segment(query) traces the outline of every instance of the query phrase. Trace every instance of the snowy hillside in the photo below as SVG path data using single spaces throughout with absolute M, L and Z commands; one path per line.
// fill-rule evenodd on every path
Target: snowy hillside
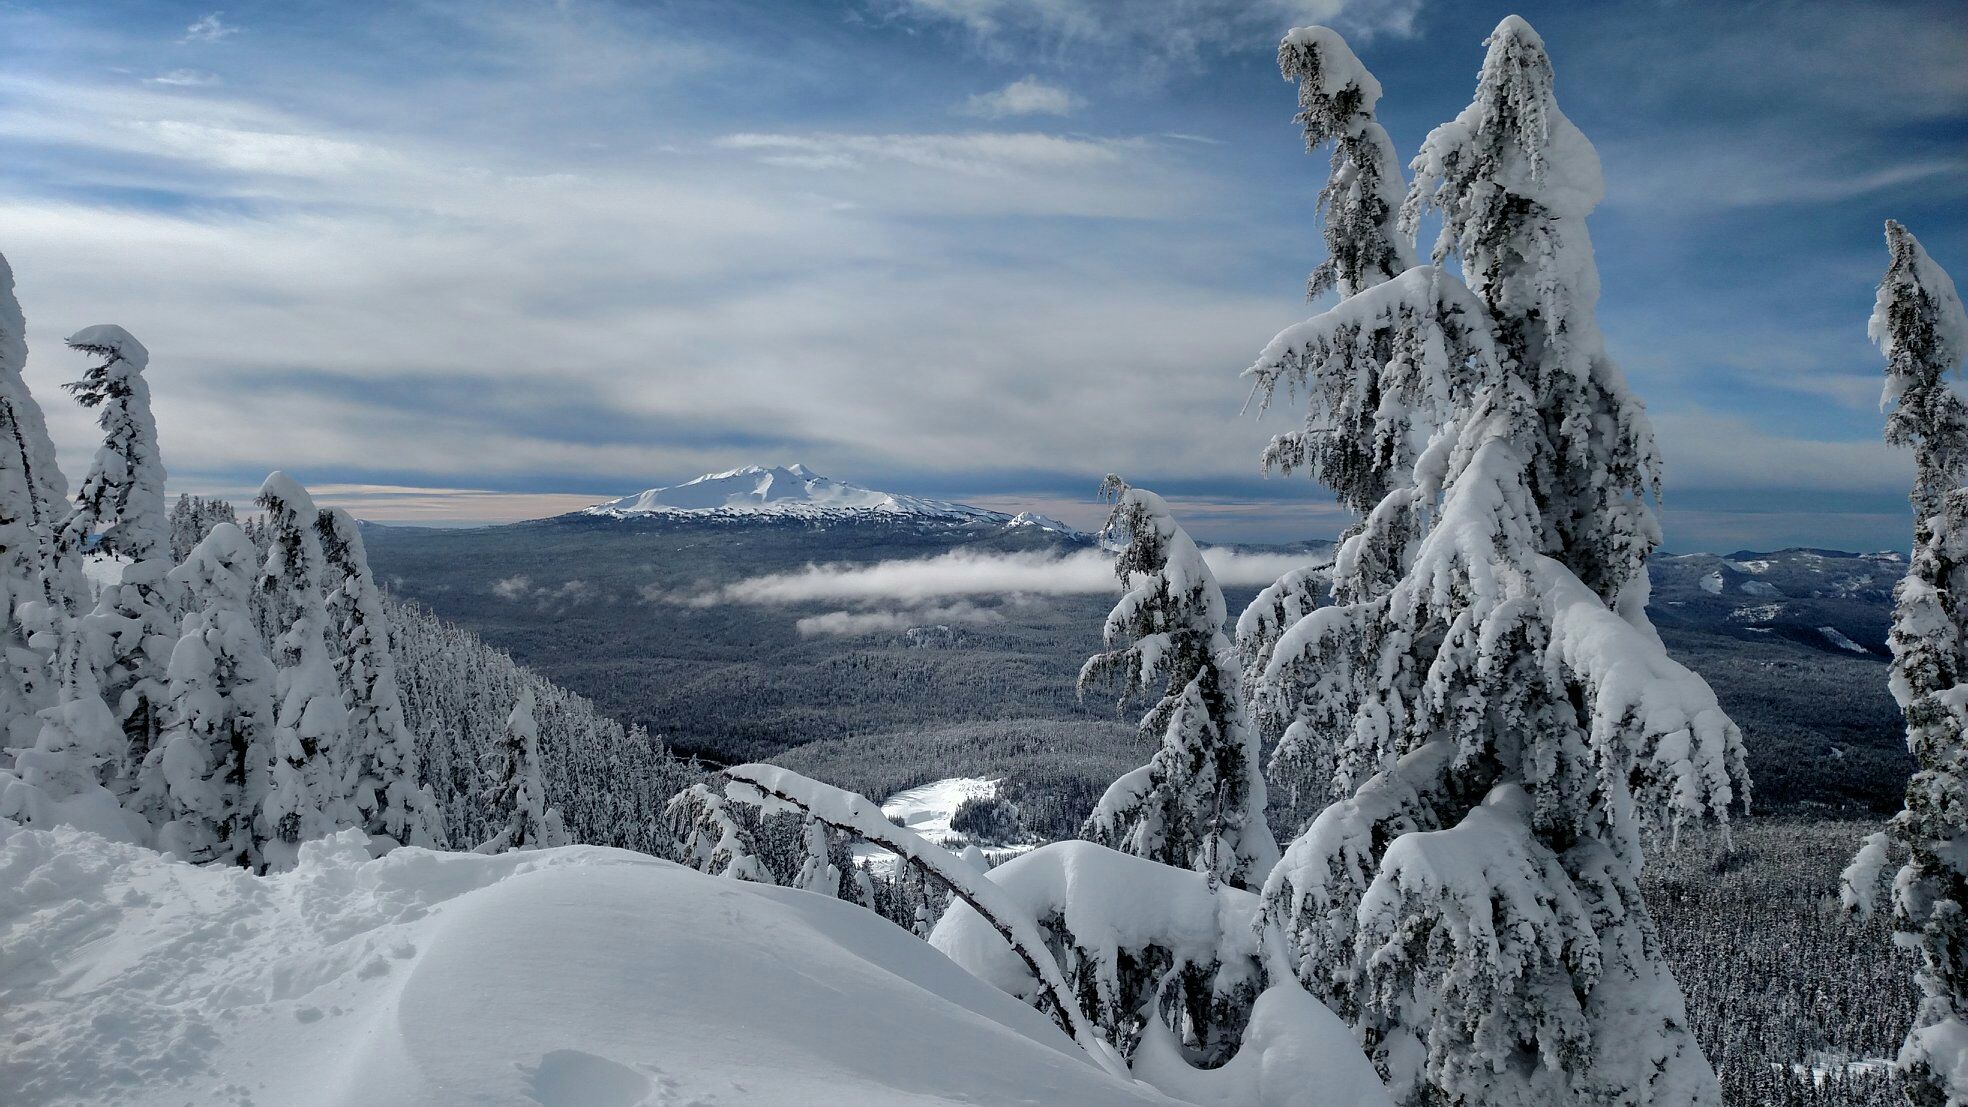
M 942 779 L 896 793 L 880 803 L 882 814 L 898 825 L 908 828 L 935 844 L 958 851 L 975 844 L 993 864 L 1029 850 L 1038 843 L 1034 841 L 1008 843 L 982 840 L 960 832 L 952 826 L 956 811 L 968 800 L 983 800 L 998 796 L 1001 779 L 959 777 Z M 857 861 L 864 862 L 883 872 L 893 871 L 895 862 L 893 854 L 867 843 L 856 843 L 853 849 Z
M 9 1104 L 544 1104 L 550 1107 L 627 1107 L 636 1103 L 813 1103 L 816 1088 L 838 1103 L 1170 1103 L 1105 1075 L 1039 1012 L 977 980 L 924 944 L 860 907 L 808 893 L 718 879 L 628 851 L 583 846 L 486 856 L 407 849 L 370 861 L 354 832 L 305 846 L 296 870 L 262 879 L 235 868 L 193 866 L 67 828 L 35 832 L 0 823 L 0 922 L 1 1087 Z
M 820 476 L 799 463 L 784 467 L 751 466 L 700 476 L 679 485 L 653 488 L 588 508 L 583 514 L 610 517 L 712 514 L 816 518 L 853 514 L 880 514 L 944 519 L 1013 522 L 1015 517 L 952 502 L 874 490 Z M 1020 526 L 1043 518 L 1035 516 L 1019 516 Z

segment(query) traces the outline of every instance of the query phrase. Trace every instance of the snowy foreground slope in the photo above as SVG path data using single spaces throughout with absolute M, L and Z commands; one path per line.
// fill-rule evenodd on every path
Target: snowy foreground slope
M 194 867 L 76 830 L 32 831 L 0 822 L 0 945 L 0 1085 L 9 1104 L 544 1104 L 550 1107 L 760 1103 L 1173 1103 L 1154 1091 L 1106 1076 L 1038 1012 L 972 977 L 926 945 L 860 908 L 809 893 L 720 880 L 631 852 L 584 846 L 487 856 L 406 849 L 370 861 L 353 832 L 305 846 L 295 871 L 261 879 L 233 869 Z

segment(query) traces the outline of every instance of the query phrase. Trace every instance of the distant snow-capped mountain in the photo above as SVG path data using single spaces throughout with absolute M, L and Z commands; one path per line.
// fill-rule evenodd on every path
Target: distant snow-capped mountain
M 752 466 L 701 476 L 678 485 L 654 488 L 587 508 L 583 514 L 619 518 L 672 515 L 774 516 L 808 518 L 879 515 L 1037 526 L 1070 534 L 1071 528 L 1041 516 L 1021 515 L 1016 517 L 954 502 L 874 490 L 822 476 L 799 464 L 783 467 Z

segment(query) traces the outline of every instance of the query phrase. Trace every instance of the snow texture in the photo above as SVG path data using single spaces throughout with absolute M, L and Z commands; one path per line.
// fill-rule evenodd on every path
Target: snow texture
M 803 892 L 713 879 L 640 854 L 592 846 L 482 855 L 402 849 L 372 861 L 363 834 L 352 830 L 302 846 L 294 870 L 263 877 L 227 867 L 196 867 L 68 828 L 43 831 L 0 826 L 0 984 L 0 1083 L 10 1107 L 251 1102 L 309 1107 L 490 1103 L 572 1107 L 816 1101 L 878 1105 L 979 1103 L 1173 1103 L 1144 1086 L 1104 1074 L 1036 1011 L 974 979 L 940 955 L 863 908 Z

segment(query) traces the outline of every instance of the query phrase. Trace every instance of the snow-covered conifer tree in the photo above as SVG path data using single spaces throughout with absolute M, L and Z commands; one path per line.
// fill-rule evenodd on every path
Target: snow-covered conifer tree
M 349 710 L 350 752 L 355 817 L 367 833 L 405 845 L 436 846 L 438 827 L 432 798 L 422 789 L 414 737 L 406 724 L 389 642 L 389 626 L 381 595 L 367 561 L 363 539 L 355 519 L 340 508 L 320 511 L 317 524 L 327 567 L 337 581 L 326 602 L 335 665 Z
M 1643 831 L 1721 816 L 1746 779 L 1739 733 L 1701 680 L 1669 658 L 1644 617 L 1645 557 L 1658 537 L 1649 502 L 1655 455 L 1643 414 L 1605 352 L 1591 315 L 1598 284 L 1582 220 L 1600 191 L 1597 155 L 1551 100 L 1551 69 L 1534 31 L 1514 16 L 1496 28 L 1471 108 L 1429 136 L 1405 211 L 1440 206 L 1448 229 L 1436 260 L 1359 293 L 1274 339 L 1252 370 L 1261 392 L 1301 385 L 1312 398 L 1308 427 L 1350 425 L 1335 415 L 1370 413 L 1355 431 L 1377 444 L 1372 465 L 1335 473 L 1342 499 L 1365 514 L 1334 559 L 1334 604 L 1310 611 L 1276 638 L 1259 693 L 1292 720 L 1276 758 L 1330 766 L 1338 799 L 1314 817 L 1264 883 L 1264 910 L 1301 982 L 1353 1023 L 1404 1104 L 1715 1104 L 1720 1092 L 1693 1039 L 1638 888 Z M 1438 264 L 1453 249 L 1475 291 Z M 1370 380 L 1372 404 L 1344 390 Z
M 1885 224 L 1891 264 L 1879 287 L 1868 331 L 1888 359 L 1882 403 L 1889 406 L 1885 438 L 1913 450 L 1917 469 L 1913 491 L 1914 543 L 1907 574 L 1899 585 L 1889 641 L 1894 656 L 1890 689 L 1904 712 L 1916 771 L 1908 785 L 1905 809 L 1890 822 L 1887 836 L 1911 852 L 1893 885 L 1894 928 L 1921 956 L 1915 975 L 1921 992 L 1920 1008 L 1899 1057 L 1911 1101 L 1923 1107 L 1960 1107 L 1968 1102 L 1968 897 L 1968 863 L 1959 846 L 1968 829 L 1968 601 L 1968 408 L 1945 380 L 1968 357 L 1968 315 L 1952 281 L 1903 226 Z M 1848 904 L 1869 910 L 1876 875 L 1885 863 L 1885 841 L 1877 835 L 1847 874 Z
M 67 491 L 40 408 L 22 375 L 27 352 L 23 315 L 14 294 L 13 274 L 4 257 L 0 257 L 0 752 L 32 745 L 39 731 L 38 711 L 52 704 L 55 685 L 51 644 L 31 645 L 29 639 L 52 626 L 52 620 L 67 609 L 66 592 L 55 579 L 54 533 Z
M 177 635 L 175 587 L 167 576 L 172 566 L 164 488 L 165 476 L 144 372 L 149 352 L 122 327 L 98 324 L 69 337 L 69 346 L 102 359 L 81 380 L 66 386 L 83 406 L 97 409 L 103 440 L 70 510 L 59 526 L 58 545 L 67 557 L 77 556 L 92 543 L 95 554 L 126 560 L 117 579 L 100 590 L 92 618 L 77 621 L 71 632 L 103 635 L 103 640 L 86 648 L 99 659 L 102 693 L 127 738 L 127 752 L 111 765 L 110 787 L 123 797 L 148 790 L 138 771 L 155 745 L 162 724 L 165 672 Z
M 535 697 L 531 687 L 522 688 L 500 741 L 489 753 L 486 805 L 505 819 L 497 834 L 478 847 L 480 852 L 501 852 L 514 849 L 548 848 L 568 844 L 569 840 L 558 812 L 546 807 L 540 772 Z
M 713 875 L 770 884 L 777 883 L 770 870 L 760 858 L 750 830 L 724 795 L 699 782 L 678 793 L 669 801 L 667 809 L 678 851 L 678 862 Z
M 1338 34 L 1324 27 L 1301 27 L 1289 32 L 1280 43 L 1277 60 L 1283 78 L 1298 82 L 1300 111 L 1294 121 L 1302 125 L 1308 152 L 1328 143 L 1333 145 L 1331 173 L 1318 201 L 1328 256 L 1309 277 L 1308 292 L 1312 298 L 1334 288 L 1345 298 L 1401 273 L 1415 264 L 1410 236 L 1400 231 L 1398 219 L 1403 197 L 1403 178 L 1390 140 L 1374 115 L 1382 89 Z
M 127 752 L 126 738 L 102 695 L 97 676 L 101 659 L 91 651 L 108 639 L 105 633 L 85 627 L 62 636 L 56 657 L 56 692 L 54 704 L 40 711 L 38 732 L 33 747 L 15 750 L 12 773 L 0 773 L 0 816 L 26 824 L 70 824 L 122 841 L 145 842 L 151 829 L 139 815 L 122 807 L 122 798 L 103 784 Z M 77 622 L 97 618 L 87 614 Z
M 278 703 L 270 787 L 259 817 L 267 864 L 278 869 L 292 865 L 299 843 L 350 825 L 349 722 L 328 644 L 328 619 L 323 595 L 324 559 L 318 535 L 318 511 L 306 490 L 286 473 L 276 472 L 267 477 L 258 496 L 270 545 L 257 583 L 274 637 Z
M 1585 218 L 1603 196 L 1602 170 L 1592 145 L 1556 105 L 1553 70 L 1540 37 L 1523 19 L 1511 16 L 1493 30 L 1473 101 L 1455 120 L 1432 131 L 1411 166 L 1416 173 L 1403 209 L 1403 225 L 1412 232 L 1426 211 L 1440 212 L 1443 223 L 1432 253 L 1437 263 L 1455 254 L 1469 288 L 1490 311 L 1506 371 L 1528 388 L 1540 420 L 1528 443 L 1528 486 L 1541 509 L 1543 552 L 1562 562 L 1596 593 L 1638 622 L 1645 622 L 1645 560 L 1661 539 L 1650 498 L 1659 492 L 1659 462 L 1649 421 L 1607 352 L 1593 313 L 1601 287 Z
M 831 897 L 840 898 L 843 890 L 843 872 L 832 861 L 832 836 L 818 820 L 809 816 L 803 820 L 801 832 L 801 867 L 793 882 L 793 886 Z
M 104 440 L 60 530 L 71 548 L 83 548 L 93 536 L 97 551 L 141 562 L 167 557 L 169 549 L 168 515 L 164 498 L 165 471 L 160 456 L 148 385 L 143 376 L 149 352 L 129 333 L 116 325 L 99 325 L 84 329 L 66 339 L 71 348 L 100 357 L 103 362 L 91 368 L 82 380 L 65 386 L 84 407 L 98 408 Z
M 150 754 L 149 774 L 162 789 L 157 847 L 193 861 L 218 860 L 256 870 L 265 864 L 254 819 L 266 801 L 273 762 L 276 676 L 249 609 L 259 566 L 258 552 L 236 524 L 220 522 L 195 546 L 172 574 L 192 607 L 170 659 L 168 693 L 160 745 Z
M 1131 487 L 1110 474 L 1101 489 L 1116 502 L 1107 525 L 1107 535 L 1127 541 L 1115 565 L 1126 592 L 1105 621 L 1105 651 L 1087 661 L 1079 680 L 1081 690 L 1102 679 L 1119 678 L 1123 705 L 1136 694 L 1153 695 L 1158 702 L 1142 719 L 1141 732 L 1159 747 L 1148 764 L 1121 777 L 1106 792 L 1081 831 L 1086 839 L 1159 862 L 1198 871 L 1241 888 L 1257 885 L 1277 858 L 1277 847 L 1265 821 L 1266 791 L 1258 764 L 1258 741 L 1244 711 L 1234 653 L 1223 629 L 1225 606 L 1212 572 L 1159 495 Z

